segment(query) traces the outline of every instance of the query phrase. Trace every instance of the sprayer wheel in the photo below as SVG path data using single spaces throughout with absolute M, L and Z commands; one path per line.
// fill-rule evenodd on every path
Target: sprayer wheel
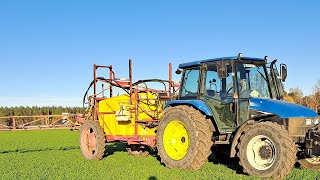
M 105 151 L 106 143 L 105 135 L 103 129 L 97 121 L 88 121 L 82 125 L 80 132 L 80 145 L 81 151 L 84 157 L 89 160 L 94 160 L 94 159 L 98 160 L 102 159 L 103 156 Z

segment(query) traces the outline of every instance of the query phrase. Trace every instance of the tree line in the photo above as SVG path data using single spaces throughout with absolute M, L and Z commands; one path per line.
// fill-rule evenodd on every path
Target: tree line
M 302 91 L 299 87 L 289 89 L 289 91 L 287 92 L 285 92 L 285 97 L 283 98 L 287 101 L 305 106 L 316 111 L 319 115 L 320 111 L 320 78 L 312 88 L 312 93 L 309 95 L 307 95 L 305 96 Z
M 84 113 L 85 109 L 86 108 L 80 107 L 70 107 L 54 106 L 50 106 L 40 107 L 36 106 L 28 107 L 30 106 L 24 107 L 25 106 L 20 106 L 18 107 L 0 107 L 0 117 L 9 116 L 27 116 L 46 115 L 60 115 L 63 113 L 75 114 L 80 113 Z

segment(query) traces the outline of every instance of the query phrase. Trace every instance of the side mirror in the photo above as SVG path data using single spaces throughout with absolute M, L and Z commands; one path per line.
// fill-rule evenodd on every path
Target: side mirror
M 218 76 L 220 78 L 226 78 L 227 76 L 227 72 L 226 61 L 219 61 L 217 62 Z
M 286 64 L 280 64 L 280 73 L 281 79 L 284 83 L 287 77 L 287 68 Z
M 175 72 L 177 75 L 180 75 L 182 71 L 178 68 Z

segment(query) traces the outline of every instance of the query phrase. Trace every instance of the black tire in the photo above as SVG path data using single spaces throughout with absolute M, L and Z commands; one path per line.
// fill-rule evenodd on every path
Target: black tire
M 170 107 L 164 110 L 164 117 L 160 120 L 156 136 L 157 142 L 158 155 L 160 156 L 161 160 L 166 166 L 170 168 L 191 169 L 198 169 L 204 164 L 208 161 L 208 158 L 211 153 L 211 146 L 213 145 L 212 136 L 212 122 L 204 115 L 197 110 L 191 107 L 187 106 L 178 106 L 174 107 Z M 188 143 L 186 151 L 185 149 L 186 154 L 182 158 L 178 159 L 174 159 L 166 152 L 164 138 L 164 133 L 168 125 L 173 121 L 182 123 L 183 124 L 188 137 Z M 182 137 L 180 143 L 186 143 L 182 140 L 186 137 Z
M 261 122 L 253 125 L 245 130 L 241 136 L 240 141 L 237 147 L 238 152 L 237 155 L 240 161 L 240 164 L 243 168 L 244 173 L 254 176 L 262 177 L 267 178 L 284 178 L 291 171 L 294 166 L 296 159 L 296 153 L 297 149 L 292 138 L 290 134 L 284 127 L 272 122 Z
M 142 157 L 147 157 L 149 154 L 149 150 L 148 152 L 149 148 L 147 147 L 143 147 L 143 148 L 138 145 L 128 145 L 126 149 L 127 149 L 128 153 L 133 156 Z
M 312 158 L 308 157 L 303 157 L 303 158 L 298 160 L 298 164 L 299 163 L 301 168 L 305 169 L 320 170 L 320 157 L 318 156 Z
M 81 151 L 84 157 L 89 160 L 98 160 L 102 159 L 103 156 L 105 151 L 106 143 L 105 135 L 103 129 L 100 125 L 98 121 L 88 121 L 83 124 L 80 131 L 80 145 Z

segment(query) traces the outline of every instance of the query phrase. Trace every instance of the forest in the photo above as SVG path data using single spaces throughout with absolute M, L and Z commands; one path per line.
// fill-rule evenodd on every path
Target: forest
M 317 84 L 313 85 L 312 92 L 310 95 L 304 95 L 300 87 L 292 88 L 290 88 L 288 92 L 285 92 L 285 96 L 284 98 L 286 101 L 302 105 L 314 110 L 315 111 L 319 114 L 320 112 L 320 79 L 315 83 Z
M 60 115 L 63 113 L 75 114 L 80 113 L 84 113 L 85 109 L 86 108 L 78 107 L 67 107 L 57 106 L 59 107 L 52 106 L 48 106 L 40 107 L 36 106 L 28 107 L 30 106 L 24 107 L 25 106 L 20 106 L 18 107 L 0 107 L 0 117 L 11 116 L 27 116 L 46 115 Z

